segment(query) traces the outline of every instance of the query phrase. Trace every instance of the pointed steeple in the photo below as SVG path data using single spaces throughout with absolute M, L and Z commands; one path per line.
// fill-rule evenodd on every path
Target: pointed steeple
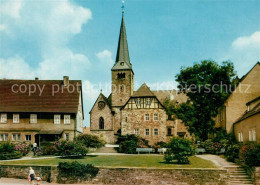
M 130 61 L 128 48 L 126 32 L 124 17 L 124 10 L 122 13 L 122 18 L 120 31 L 118 44 L 116 60 L 114 66 L 113 65 L 112 70 L 129 69 L 133 70 L 132 69 L 132 65 Z

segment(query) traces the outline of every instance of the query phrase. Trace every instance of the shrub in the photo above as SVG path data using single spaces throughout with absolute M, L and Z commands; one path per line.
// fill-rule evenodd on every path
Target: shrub
M 116 143 L 119 144 L 118 152 L 123 153 L 133 154 L 136 153 L 136 148 L 145 148 L 150 147 L 148 143 L 148 141 L 133 134 L 131 135 L 118 136 L 118 139 Z
M 88 178 L 92 178 L 96 176 L 99 170 L 99 169 L 90 164 L 86 164 L 86 165 L 80 163 L 76 161 L 75 161 L 71 163 L 64 162 L 60 162 L 58 166 L 58 171 L 59 171 L 57 179 L 58 179 L 58 183 L 65 183 L 72 182 L 76 183 L 75 182 L 87 180 Z
M 132 154 L 136 153 L 136 148 L 138 148 L 137 142 L 133 140 L 129 140 L 122 142 L 119 146 L 119 152 L 122 153 Z
M 162 141 L 158 142 L 157 142 L 154 147 L 155 148 L 167 148 L 167 143 Z
M 201 146 L 205 148 L 206 152 L 211 154 L 215 154 L 221 150 L 222 147 L 223 149 L 223 145 L 221 143 L 217 142 L 213 142 L 213 141 L 209 139 L 201 143 Z
M 16 151 L 20 151 L 23 155 L 24 156 L 29 153 L 30 149 L 30 145 L 26 143 L 19 143 L 21 144 L 16 144 L 14 148 Z
M 0 143 L 0 153 L 6 152 L 4 153 L 10 153 L 15 151 L 15 147 L 14 149 L 15 145 L 13 143 L 7 142 L 4 142 Z
M 175 160 L 177 160 L 177 163 L 180 164 L 189 164 L 190 162 L 188 158 L 190 156 L 194 155 L 195 152 L 193 146 L 192 147 L 192 142 L 186 139 L 176 138 L 174 138 L 168 143 L 167 148 L 168 148 L 166 154 L 165 152 L 164 158 L 167 163 L 169 163 Z
M 69 141 L 63 140 L 65 141 L 60 141 L 55 144 L 55 145 L 57 149 L 57 155 L 64 156 L 85 156 L 87 154 L 88 150 L 82 142 L 76 141 Z
M 4 160 L 15 159 L 21 158 L 23 155 L 20 151 L 14 151 L 10 153 L 0 153 L 0 160 Z
M 78 136 L 77 135 L 76 141 L 80 141 L 83 142 L 84 145 L 88 148 L 99 148 L 103 146 L 104 146 L 105 142 L 98 137 L 98 136 L 86 134 L 82 134 Z
M 240 146 L 237 144 L 232 144 L 234 145 L 230 145 L 226 147 L 225 156 L 226 157 L 228 161 L 233 162 L 234 162 L 236 161 L 234 160 L 239 158 L 239 154 Z
M 56 146 L 54 145 L 50 145 L 43 147 L 43 155 L 56 155 L 58 152 L 58 150 Z
M 240 159 L 242 159 L 245 163 L 247 165 L 251 167 L 254 166 L 260 166 L 260 144 L 253 143 L 249 143 L 247 144 L 242 146 L 239 153 L 240 153 Z

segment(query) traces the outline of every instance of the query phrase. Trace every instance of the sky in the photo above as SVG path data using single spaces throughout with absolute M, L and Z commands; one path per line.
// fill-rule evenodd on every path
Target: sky
M 71 80 L 82 80 L 85 118 L 84 124 L 89 126 L 89 112 L 101 90 L 107 97 L 111 91 L 111 69 L 115 61 L 118 40 L 122 14 L 122 0 L 0 0 L 0 78 L 15 79 L 33 79 L 37 77 L 41 79 L 61 79 L 65 76 L 69 76 Z M 260 1 L 246 0 L 125 0 L 125 20 L 130 58 L 135 75 L 135 89 L 145 82 L 154 90 L 163 90 L 176 88 L 175 76 L 182 66 L 191 66 L 196 62 L 206 59 L 210 59 L 220 63 L 227 60 L 233 62 L 239 78 L 249 71 L 260 58 Z

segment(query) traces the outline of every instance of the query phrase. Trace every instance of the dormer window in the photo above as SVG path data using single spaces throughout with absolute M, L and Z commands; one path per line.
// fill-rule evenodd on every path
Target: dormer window
M 121 62 L 120 65 L 123 66 L 124 66 L 124 62 Z

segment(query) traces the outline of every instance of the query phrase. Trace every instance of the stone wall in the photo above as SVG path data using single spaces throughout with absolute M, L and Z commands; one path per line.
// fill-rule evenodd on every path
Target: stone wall
M 228 175 L 226 170 L 214 169 L 156 169 L 134 168 L 106 168 L 102 167 L 104 168 L 100 168 L 98 175 L 94 178 L 86 182 L 82 182 L 82 184 L 111 184 L 115 185 L 128 184 L 152 184 L 156 185 L 160 184 L 183 185 L 193 185 L 197 184 L 204 185 L 221 185 L 227 184 L 227 179 Z M 27 178 L 28 174 L 28 166 L 10 165 L 1 165 L 0 169 L 7 171 L 7 177 L 18 178 Z M 58 173 L 57 167 L 41 166 L 33 166 L 33 168 L 37 174 L 41 174 L 41 178 L 46 181 L 56 182 Z M 68 181 L 67 183 L 72 183 Z
M 256 185 L 260 185 L 260 167 L 255 167 L 254 172 L 254 178 L 253 181 L 254 179 L 254 184 Z

